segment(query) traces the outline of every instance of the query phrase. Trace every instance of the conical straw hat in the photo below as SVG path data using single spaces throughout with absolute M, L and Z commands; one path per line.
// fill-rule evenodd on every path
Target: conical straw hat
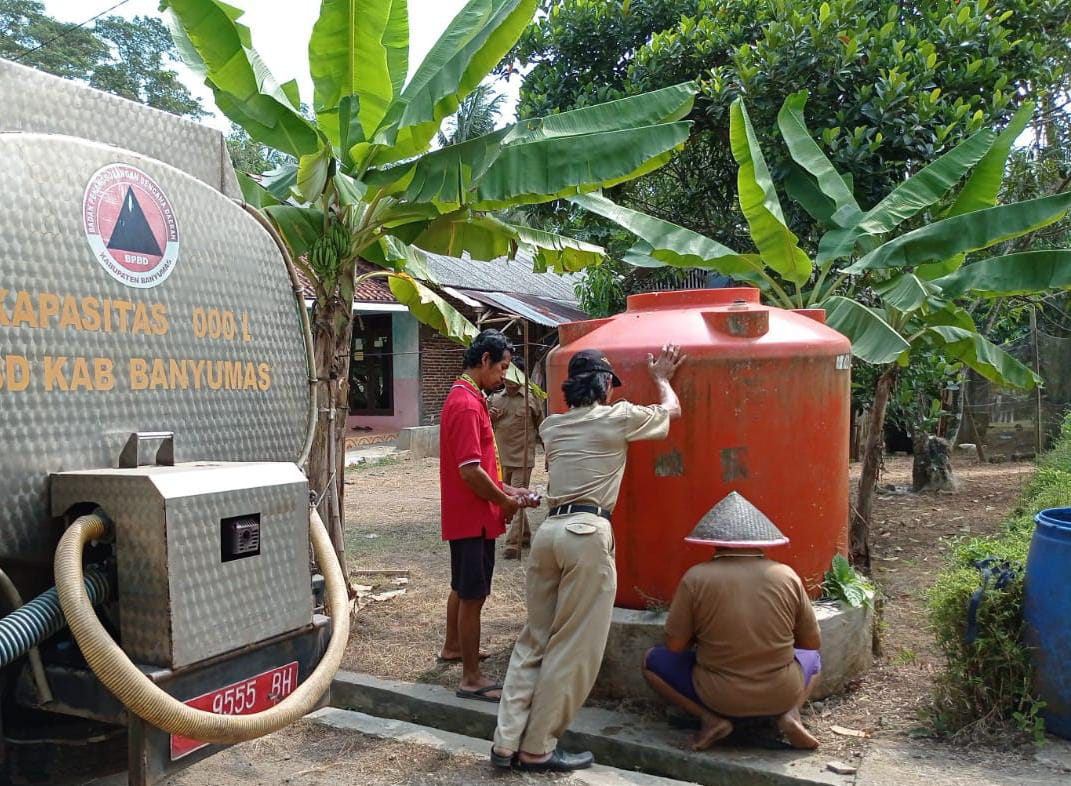
M 724 547 L 771 547 L 786 544 L 790 541 L 763 513 L 738 492 L 733 491 L 706 513 L 686 539 L 687 542 Z

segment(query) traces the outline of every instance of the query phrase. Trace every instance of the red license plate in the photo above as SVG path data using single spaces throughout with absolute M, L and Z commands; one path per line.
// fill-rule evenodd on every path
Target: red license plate
M 226 715 L 242 715 L 255 713 L 270 708 L 295 690 L 298 680 L 298 664 L 296 661 L 186 701 L 187 705 L 204 711 Z M 179 759 L 210 744 L 178 735 L 170 735 L 171 761 Z

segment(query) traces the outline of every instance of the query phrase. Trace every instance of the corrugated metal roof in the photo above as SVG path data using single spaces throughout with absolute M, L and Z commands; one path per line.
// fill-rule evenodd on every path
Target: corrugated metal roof
M 532 269 L 532 260 L 519 254 L 513 261 L 503 258 L 491 261 L 481 261 L 464 258 L 450 257 L 428 253 L 429 266 L 438 288 L 500 293 L 555 302 L 577 315 L 551 324 L 587 318 L 579 309 L 574 287 L 581 274 L 534 273 Z M 397 303 L 384 278 L 373 278 L 359 284 L 355 293 L 355 302 L 378 303 Z M 297 271 L 307 297 L 313 297 L 314 291 L 302 273 Z M 366 262 L 359 262 L 358 273 L 380 269 Z
M 545 326 L 556 327 L 564 323 L 589 319 L 585 313 L 569 304 L 533 295 L 513 294 L 472 290 L 459 290 L 465 295 L 481 302 L 499 311 Z
M 430 268 L 438 283 L 445 286 L 489 292 L 503 292 L 537 296 L 565 302 L 575 306 L 577 302 L 574 287 L 578 279 L 577 274 L 534 273 L 532 269 L 533 262 L 531 258 L 519 253 L 513 261 L 503 258 L 491 261 L 483 261 L 429 254 Z

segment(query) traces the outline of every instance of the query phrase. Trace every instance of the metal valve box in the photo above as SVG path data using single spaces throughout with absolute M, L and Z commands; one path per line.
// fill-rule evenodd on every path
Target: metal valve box
M 289 463 L 199 463 L 65 472 L 51 475 L 52 515 L 61 516 L 80 503 L 98 504 L 114 523 L 119 595 L 121 647 L 135 663 L 177 669 L 311 624 L 313 608 L 309 576 L 308 483 L 297 465 Z

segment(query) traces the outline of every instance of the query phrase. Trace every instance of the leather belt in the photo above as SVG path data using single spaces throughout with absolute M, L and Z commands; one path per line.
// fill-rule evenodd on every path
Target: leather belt
M 551 509 L 548 515 L 552 517 L 557 516 L 567 515 L 575 513 L 590 513 L 605 519 L 611 522 L 612 511 L 606 509 L 596 505 L 579 503 L 568 503 L 570 504 L 560 505 Z

